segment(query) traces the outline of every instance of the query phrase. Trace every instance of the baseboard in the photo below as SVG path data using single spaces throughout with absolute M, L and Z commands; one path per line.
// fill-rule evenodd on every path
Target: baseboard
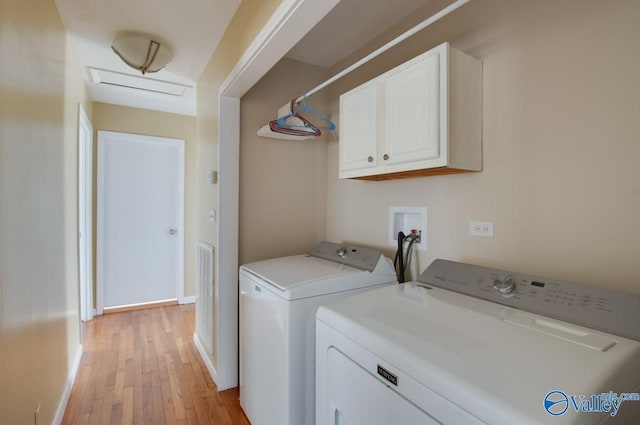
M 68 377 L 67 382 L 64 389 L 63 394 L 59 403 L 52 425 L 61 425 L 67 405 L 70 397 L 72 388 L 76 378 L 78 371 L 83 352 L 82 345 L 79 345 Z
M 196 347 L 208 371 L 214 382 L 217 385 L 218 374 L 213 364 L 209 355 L 204 347 L 200 341 L 195 331 L 193 335 L 193 340 Z
M 196 297 L 194 296 L 184 296 L 186 297 L 182 297 L 179 301 L 179 304 L 192 304 L 196 302 Z
M 107 307 L 103 309 L 103 314 L 107 314 L 125 312 L 140 310 L 151 308 L 164 307 L 168 306 L 177 305 L 178 303 L 177 299 L 171 299 L 169 300 L 163 300 L 145 303 L 141 303 L 135 304 L 125 305 L 114 307 Z

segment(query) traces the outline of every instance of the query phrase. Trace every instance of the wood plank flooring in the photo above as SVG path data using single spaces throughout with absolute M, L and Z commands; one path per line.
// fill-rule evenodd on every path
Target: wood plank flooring
M 62 425 L 109 424 L 138 424 L 143 425 L 182 424 L 250 425 L 239 405 L 238 388 L 219 393 L 192 341 L 194 326 L 194 304 L 177 306 L 163 307 L 104 315 L 84 324 L 83 356 Z

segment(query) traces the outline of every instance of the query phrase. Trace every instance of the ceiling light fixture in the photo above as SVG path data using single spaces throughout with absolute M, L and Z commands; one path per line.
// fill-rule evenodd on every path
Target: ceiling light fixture
M 139 71 L 143 74 L 157 72 L 166 66 L 173 58 L 171 51 L 164 45 L 144 35 L 127 35 L 114 40 L 111 47 L 116 54 L 129 66 Z

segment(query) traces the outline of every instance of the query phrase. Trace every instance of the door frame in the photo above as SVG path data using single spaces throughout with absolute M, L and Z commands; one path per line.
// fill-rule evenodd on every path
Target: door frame
M 341 0 L 283 0 L 220 86 L 218 93 L 219 114 L 218 119 L 218 159 L 219 175 L 217 237 L 215 254 L 217 267 L 215 280 L 218 293 L 214 309 L 216 316 L 215 326 L 217 363 L 215 368 L 207 355 L 202 357 L 217 386 L 219 391 L 238 386 L 238 289 L 239 167 L 240 124 L 240 98 L 255 84 Z M 275 111 L 280 105 L 273 105 Z M 290 95 L 297 96 L 298 92 Z
M 178 256 L 176 268 L 176 300 L 181 303 L 184 299 L 184 190 L 185 154 L 185 140 L 128 133 L 98 130 L 97 189 L 97 226 L 96 259 L 97 266 L 96 275 L 96 314 L 102 315 L 104 310 L 104 216 L 103 212 L 104 198 L 105 169 L 100 165 L 104 162 L 105 154 L 105 141 L 110 137 L 122 137 L 141 142 L 148 142 L 169 144 L 178 148 L 178 155 L 177 162 L 178 176 L 177 189 L 178 209 L 177 216 Z
M 82 105 L 78 103 L 78 252 L 78 266 L 80 298 L 80 320 L 85 321 L 92 320 L 94 316 L 94 304 L 93 295 L 94 291 L 93 266 L 93 151 L 93 127 Z M 82 129 L 88 137 L 82 137 Z

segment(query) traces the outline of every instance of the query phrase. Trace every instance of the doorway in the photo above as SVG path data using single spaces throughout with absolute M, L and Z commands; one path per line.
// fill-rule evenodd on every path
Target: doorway
M 78 108 L 78 239 L 78 251 L 80 291 L 80 313 L 82 321 L 87 321 L 92 319 L 94 315 L 93 310 L 94 301 L 93 296 L 93 229 L 92 204 L 93 184 L 93 127 L 83 107 L 79 103 Z
M 105 131 L 98 131 L 97 271 L 97 291 L 96 295 L 97 313 L 148 304 L 157 304 L 177 302 L 184 275 L 184 144 L 183 140 Z

